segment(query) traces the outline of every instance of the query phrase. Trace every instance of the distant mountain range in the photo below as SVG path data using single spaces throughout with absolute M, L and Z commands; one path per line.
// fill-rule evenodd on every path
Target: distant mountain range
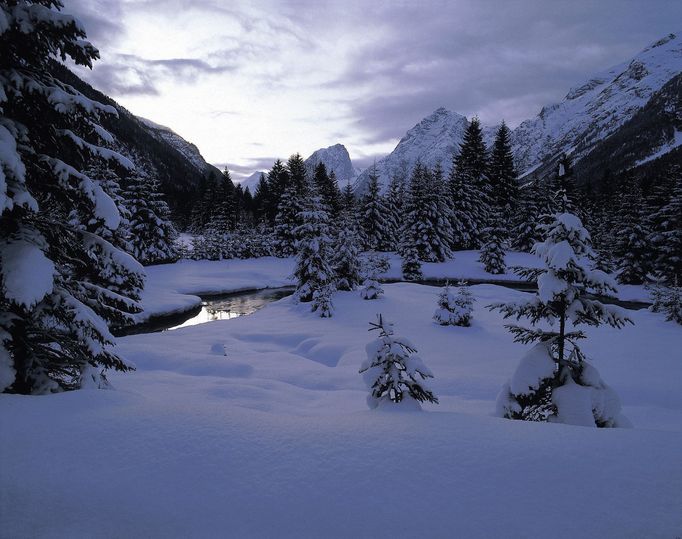
M 560 103 L 545 106 L 535 118 L 522 122 L 512 133 L 513 150 L 519 174 L 529 179 L 547 175 L 562 152 L 570 155 L 584 181 L 592 181 L 594 174 L 602 174 L 597 169 L 598 163 L 614 172 L 639 165 L 672 152 L 675 157 L 682 142 L 680 95 L 680 73 L 682 69 L 682 36 L 670 34 L 646 48 L 629 61 L 597 74 L 585 82 L 571 89 Z M 382 185 L 386 186 L 392 175 L 410 172 L 418 159 L 430 167 L 440 162 L 446 171 L 450 169 L 453 153 L 458 151 L 468 120 L 460 114 L 439 108 L 407 132 L 391 154 L 377 161 L 376 168 Z M 355 183 L 356 194 L 366 190 L 370 170 L 364 170 Z M 484 136 L 489 146 L 494 135 L 495 127 L 484 127 Z
M 682 162 L 682 36 L 670 34 L 646 48 L 630 60 L 597 74 L 570 90 L 561 102 L 543 107 L 536 117 L 522 122 L 512 133 L 513 150 L 519 174 L 527 179 L 541 178 L 552 171 L 557 158 L 563 153 L 571 155 L 579 181 L 594 181 L 608 171 L 613 172 L 642 166 L 654 160 Z M 119 147 L 160 179 L 162 187 L 177 215 L 187 214 L 192 201 L 191 194 L 202 178 L 221 171 L 205 161 L 197 147 L 170 129 L 147 119 L 136 117 L 112 99 L 93 88 L 62 65 L 55 63 L 54 70 L 58 77 L 88 97 L 114 106 L 119 113 L 119 118 L 104 118 L 104 125 L 114 136 Z M 433 167 L 439 161 L 447 173 L 451 165 L 453 153 L 458 151 L 469 119 L 460 114 L 440 107 L 408 131 L 391 153 L 375 163 L 381 185 L 386 186 L 393 175 L 408 175 L 417 161 Z M 362 172 L 354 166 L 345 146 L 337 144 L 316 151 L 305 160 L 310 171 L 322 161 L 330 172 L 334 170 L 341 188 L 351 181 L 357 194 L 364 192 L 369 176 L 369 168 Z M 239 183 L 254 193 L 261 174 L 259 170 Z M 488 146 L 493 141 L 495 126 L 484 126 L 484 137 Z

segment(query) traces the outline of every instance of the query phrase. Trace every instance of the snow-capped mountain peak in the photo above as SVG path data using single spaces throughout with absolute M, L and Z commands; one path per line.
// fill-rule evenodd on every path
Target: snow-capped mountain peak
M 324 148 L 319 149 L 312 153 L 305 161 L 308 170 L 312 174 L 316 165 L 323 162 L 328 172 L 334 171 L 339 185 L 342 189 L 348 183 L 354 181 L 359 172 L 353 165 L 348 151 L 343 144 L 337 143 L 337 144 Z
M 459 114 L 440 107 L 408 131 L 395 148 L 393 152 L 376 163 L 376 168 L 380 183 L 384 189 L 388 184 L 392 176 L 409 173 L 418 160 L 428 166 L 435 166 L 439 161 L 446 171 L 451 165 L 452 155 L 457 152 L 468 123 L 467 118 Z M 362 193 L 366 188 L 370 172 L 369 168 L 358 177 L 355 185 L 355 192 Z

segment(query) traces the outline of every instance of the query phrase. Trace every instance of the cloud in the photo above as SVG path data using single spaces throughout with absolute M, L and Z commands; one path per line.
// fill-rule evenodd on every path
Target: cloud
M 201 59 L 188 58 L 148 59 L 131 54 L 115 54 L 105 57 L 104 61 L 95 64 L 91 74 L 87 75 L 88 80 L 97 87 L 112 96 L 131 95 L 157 95 L 161 93 L 159 89 L 160 84 L 167 81 L 185 84 L 194 84 L 199 76 L 220 74 L 233 70 L 234 66 L 226 64 L 222 65 L 212 65 Z

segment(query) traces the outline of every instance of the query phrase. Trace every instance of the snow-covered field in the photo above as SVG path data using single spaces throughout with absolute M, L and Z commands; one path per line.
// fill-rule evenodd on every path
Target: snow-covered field
M 279 287 L 293 284 L 291 278 L 294 268 L 294 258 L 263 257 L 258 259 L 211 261 L 183 260 L 177 263 L 146 267 L 147 280 L 142 299 L 144 311 L 138 315 L 138 321 L 143 322 L 150 317 L 187 311 L 201 305 L 200 295 L 211 295 L 258 289 Z M 479 251 L 458 251 L 453 258 L 443 263 L 424 263 L 422 269 L 425 279 L 450 279 L 453 283 L 462 278 L 472 282 L 493 280 L 518 282 L 522 280 L 510 270 L 502 275 L 492 275 L 485 272 L 479 260 Z M 618 299 L 629 301 L 649 301 L 649 294 L 640 286 L 620 285 Z M 515 266 L 536 267 L 541 263 L 536 257 L 527 253 L 511 252 L 506 255 L 506 262 L 509 267 Z M 391 266 L 381 279 L 401 279 L 401 258 L 391 252 L 388 256 Z
M 618 393 L 634 429 L 602 429 L 509 421 L 492 417 L 496 395 L 527 347 L 513 343 L 499 315 L 484 308 L 493 301 L 508 301 L 525 293 L 489 284 L 471 286 L 476 302 L 472 328 L 442 327 L 431 321 L 439 288 L 403 283 L 386 285 L 384 298 L 364 302 L 357 292 L 340 292 L 334 295 L 335 317 L 323 320 L 286 297 L 249 316 L 160 333 L 120 338 L 121 351 L 139 367 L 135 373 L 110 375 L 116 391 L 86 390 L 44 397 L 0 395 L 0 537 L 650 537 L 673 538 L 682 534 L 682 328 L 646 310 L 629 312 L 636 324 L 620 331 L 608 328 L 588 329 L 584 350 L 605 379 Z M 441 402 L 418 413 L 367 409 L 365 385 L 358 371 L 371 335 L 368 323 L 380 312 L 396 324 L 396 332 L 411 339 L 436 377 L 429 383 Z M 275 285 L 290 273 L 291 261 L 265 258 L 260 261 L 192 262 L 149 268 L 150 290 L 169 292 L 169 305 L 183 294 Z M 437 268 L 424 267 L 427 277 L 436 277 Z

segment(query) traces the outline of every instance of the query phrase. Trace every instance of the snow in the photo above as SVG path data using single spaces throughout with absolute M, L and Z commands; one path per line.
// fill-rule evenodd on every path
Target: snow
M 14 303 L 30 308 L 43 299 L 45 295 L 51 293 L 53 289 L 55 270 L 54 264 L 48 259 L 40 248 L 34 244 L 24 240 L 20 240 L 0 245 L 0 268 L 5 296 Z
M 190 311 L 200 306 L 201 302 L 199 296 L 217 295 L 249 290 L 287 286 L 295 284 L 291 277 L 295 263 L 294 258 L 263 257 L 257 259 L 210 261 L 182 260 L 176 263 L 151 266 L 145 268 L 148 278 L 142 297 L 143 312 L 137 315 L 138 322 L 142 322 L 154 316 Z M 484 281 L 525 284 L 519 276 L 511 272 L 510 268 L 515 266 L 540 267 L 541 261 L 532 254 L 517 252 L 508 252 L 506 256 L 508 267 L 506 274 L 492 275 L 485 272 L 483 266 L 479 261 L 479 250 L 456 251 L 453 258 L 441 263 L 422 263 L 422 271 L 426 280 L 450 280 L 451 284 L 462 280 L 474 283 Z M 643 286 L 633 285 L 618 285 L 618 298 L 627 301 L 651 302 L 650 296 Z M 391 267 L 379 277 L 383 280 L 402 280 L 401 259 L 396 253 L 385 253 Z
M 165 332 L 118 339 L 121 353 L 137 365 L 137 372 L 108 376 L 116 391 L 83 391 L 39 397 L 0 395 L 1 519 L 7 537 L 217 536 L 254 537 L 417 536 L 448 537 L 519 537 L 550 529 L 552 537 L 675 537 L 682 525 L 682 469 L 678 461 L 682 438 L 682 363 L 679 327 L 646 310 L 630 312 L 637 324 L 622 331 L 590 328 L 583 348 L 619 395 L 635 429 L 599 429 L 512 421 L 491 417 L 495 396 L 528 348 L 512 342 L 499 314 L 484 308 L 492 302 L 520 299 L 525 293 L 493 285 L 470 286 L 477 303 L 471 328 L 443 327 L 430 320 L 440 288 L 401 283 L 384 285 L 385 295 L 376 301 L 363 301 L 356 292 L 336 292 L 334 318 L 323 319 L 287 297 L 249 316 Z M 422 404 L 422 413 L 388 413 L 395 408 L 366 410 L 366 388 L 358 369 L 366 356 L 365 345 L 375 337 L 366 329 L 381 311 L 413 344 L 435 376 L 429 383 L 441 404 Z M 156 279 L 172 280 L 166 288 L 197 291 L 242 286 L 257 272 L 274 281 L 274 266 L 291 262 L 262 259 L 240 268 L 224 264 L 179 264 L 147 268 L 150 285 L 163 288 Z M 228 272 L 243 276 L 231 285 Z
M 672 139 L 645 158 L 637 161 L 634 166 L 638 166 L 648 162 L 656 159 L 668 153 L 672 150 L 678 147 L 682 146 L 682 131 L 675 129 Z
M 294 258 L 284 259 L 272 257 L 265 257 L 258 259 L 211 261 L 182 260 L 174 264 L 165 264 L 146 267 L 147 281 L 142 297 L 143 312 L 135 316 L 139 322 L 147 321 L 150 317 L 192 310 L 202 303 L 198 296 L 223 294 L 241 291 L 288 286 L 294 284 L 290 277 L 294 268 Z
M 548 351 L 546 344 L 540 343 L 534 346 L 524 355 L 519 364 L 510 381 L 509 388 L 514 394 L 527 395 L 535 391 L 539 388 L 540 383 L 543 379 L 552 377 L 555 368 L 555 364 Z

